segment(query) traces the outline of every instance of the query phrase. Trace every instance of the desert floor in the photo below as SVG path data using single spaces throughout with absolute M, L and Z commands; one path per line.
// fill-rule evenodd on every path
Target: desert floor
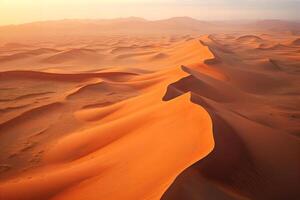
M 300 195 L 300 37 L 285 33 L 236 34 L 226 34 L 161 36 L 124 36 L 114 35 L 101 37 L 28 42 L 5 42 L 0 49 L 0 200 L 59 200 L 63 199 L 82 200 L 136 200 L 257 199 L 297 199 Z

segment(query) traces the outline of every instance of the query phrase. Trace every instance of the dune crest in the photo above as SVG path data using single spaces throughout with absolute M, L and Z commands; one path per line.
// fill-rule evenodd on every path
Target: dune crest
M 222 73 L 226 75 L 227 79 L 220 79 L 197 72 L 193 69 L 186 68 L 186 72 L 191 75 L 170 85 L 164 99 L 171 100 L 187 92 L 191 92 L 193 102 L 205 108 L 209 113 L 213 122 L 213 131 L 216 145 L 213 152 L 206 157 L 189 168 L 182 173 L 164 195 L 162 200 L 191 199 L 279 199 L 297 199 L 299 192 L 294 185 L 300 186 L 298 167 L 300 162 L 299 155 L 300 151 L 299 132 L 299 92 L 299 74 L 290 72 L 292 66 L 288 66 L 283 52 L 296 52 L 296 49 L 280 48 L 276 58 L 286 61 L 280 61 L 273 59 L 274 53 L 273 49 L 269 49 L 264 52 L 255 51 L 256 56 L 251 56 L 251 62 L 246 62 L 249 58 L 248 51 L 253 51 L 252 44 L 239 44 L 231 40 L 222 40 L 223 44 L 221 48 L 218 38 L 213 40 L 207 37 L 201 39 L 212 51 L 216 58 L 223 62 L 206 62 L 208 68 L 217 69 Z M 227 53 L 223 48 L 229 49 L 233 53 Z M 247 40 L 258 39 L 247 36 Z
M 14 135 L 18 134 L 17 130 L 11 130 L 10 124 L 22 124 L 21 119 L 35 121 L 37 116 L 41 115 L 48 116 L 47 110 L 52 109 L 61 114 L 61 118 L 68 119 L 69 123 L 78 123 L 78 127 L 69 127 L 69 132 L 59 135 L 49 136 L 54 131 L 48 123 L 36 133 L 24 133 L 21 137 L 35 138 L 35 145 L 25 150 L 23 160 L 36 153 L 42 152 L 39 156 L 39 160 L 29 165 L 32 169 L 24 172 L 18 172 L 19 176 L 8 174 L 0 184 L 0 197 L 8 200 L 21 199 L 96 199 L 100 197 L 106 199 L 159 199 L 179 173 L 200 159 L 206 156 L 213 150 L 214 144 L 211 118 L 203 108 L 191 102 L 191 94 L 187 94 L 167 102 L 163 98 L 168 85 L 187 75 L 186 70 L 175 65 L 153 73 L 143 74 L 142 70 L 136 73 L 109 70 L 96 73 L 81 73 L 67 74 L 32 71 L 13 71 L 1 72 L 2 81 L 13 81 L 19 79 L 23 79 L 30 82 L 55 82 L 64 93 L 60 94 L 55 92 L 40 94 L 48 97 L 50 102 L 55 99 L 57 103 L 34 108 L 0 126 L 5 131 L 11 131 Z M 182 41 L 166 51 L 169 56 L 163 56 L 158 59 L 164 63 L 171 57 L 178 59 L 177 63 L 183 61 L 193 68 L 199 68 L 203 61 L 213 56 L 207 47 L 202 46 L 198 40 Z M 8 155 L 12 155 L 13 146 L 7 146 Z M 125 186 L 132 189 L 119 189 L 116 194 L 115 188 Z M 36 99 L 40 96 L 28 95 L 27 99 Z M 98 103 L 94 100 L 98 96 L 104 101 Z M 1 159 L 9 162 L 10 158 L 3 155 Z M 24 123 L 24 126 L 33 129 L 32 125 Z M 28 168 L 25 163 L 19 170 Z M 26 98 L 16 97 L 22 101 Z M 92 191 L 98 190 L 97 194 Z M 49 137 L 53 139 L 46 140 Z
M 65 199 L 84 200 L 88 199 L 123 200 L 147 199 L 152 200 L 237 199 L 271 200 L 276 199 L 297 199 L 300 185 L 299 100 L 299 54 L 298 35 L 287 31 L 276 21 L 265 21 L 255 24 L 233 24 L 222 22 L 209 23 L 185 17 L 153 21 L 136 18 L 109 20 L 68 20 L 41 22 L 16 26 L 0 27 L 1 44 L 0 53 L 0 200 L 56 200 Z M 56 28 L 55 34 L 48 30 Z

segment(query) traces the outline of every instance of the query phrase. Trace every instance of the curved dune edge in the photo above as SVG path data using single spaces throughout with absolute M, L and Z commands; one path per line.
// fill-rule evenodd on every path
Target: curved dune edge
M 289 38 L 277 41 L 265 36 L 247 35 L 243 36 L 209 35 L 196 40 L 182 40 L 159 50 L 162 54 L 130 56 L 125 59 L 115 59 L 119 55 L 123 55 L 132 48 L 110 55 L 117 61 L 124 60 L 125 65 L 114 67 L 115 63 L 102 70 L 70 70 L 65 68 L 49 70 L 39 68 L 19 69 L 0 72 L 0 82 L 9 83 L 3 93 L 16 86 L 20 78 L 30 82 L 29 88 L 33 86 L 38 90 L 18 91 L 9 98 L 1 98 L 8 105 L 3 110 L 9 113 L 12 109 L 28 105 L 7 117 L 0 118 L 4 123 L 0 124 L 0 162 L 4 159 L 6 165 L 0 165 L 0 199 L 14 200 L 67 199 L 83 200 L 87 199 L 130 200 L 149 199 L 176 200 L 213 199 L 223 200 L 266 199 L 297 199 L 299 195 L 299 157 L 300 151 L 299 128 L 299 62 L 297 45 L 293 45 Z M 46 83 L 41 92 L 35 84 Z M 32 107 L 29 102 L 38 101 Z M 139 69 L 141 62 L 147 64 Z M 152 71 L 147 70 L 150 65 Z
M 189 68 L 185 71 L 191 75 L 170 85 L 164 99 L 171 100 L 184 93 L 191 92 L 193 102 L 206 109 L 212 118 L 215 147 L 213 152 L 181 173 L 163 195 L 161 200 L 181 200 L 210 199 L 231 200 L 260 199 L 298 199 L 300 182 L 299 175 L 300 151 L 299 128 L 299 118 L 295 113 L 299 114 L 299 98 L 294 96 L 299 94 L 299 72 L 291 63 L 297 63 L 299 67 L 299 62 L 285 56 L 281 57 L 282 61 L 277 61 L 278 55 L 286 51 L 291 51 L 295 53 L 297 49 L 292 50 L 280 47 L 280 53 L 276 54 L 270 48 L 264 52 L 252 49 L 257 43 L 266 42 L 263 38 L 252 36 L 241 37 L 246 44 L 241 44 L 235 40 L 221 40 L 218 36 L 202 37 L 202 44 L 208 46 L 216 58 L 209 62 L 205 61 L 209 68 L 218 69 L 225 75 L 227 79 L 222 79 Z M 249 63 L 248 51 L 256 53 Z
M 212 130 L 212 121 L 206 110 L 190 101 L 191 95 L 186 94 L 167 102 L 162 100 L 168 85 L 187 75 L 182 69 L 176 67 L 147 76 L 135 77 L 124 82 L 134 87 L 141 89 L 142 94 L 136 97 L 113 104 L 102 108 L 84 109 L 73 114 L 79 120 L 87 123 L 91 122 L 96 123 L 89 127 L 60 138 L 56 141 L 43 157 L 43 166 L 29 172 L 19 177 L 0 183 L 0 197 L 8 200 L 31 199 L 100 199 L 112 200 L 119 199 L 125 200 L 140 199 L 159 199 L 178 175 L 185 169 L 210 153 L 214 147 L 214 142 Z M 185 50 L 199 52 L 192 55 L 187 62 L 193 63 L 197 60 L 213 59 L 209 50 L 197 41 L 189 41 Z M 195 64 L 193 68 L 198 68 Z
M 26 177 L 20 179 L 16 182 L 12 181 L 1 184 L 1 199 L 39 199 L 43 198 L 58 199 L 96 199 L 100 197 L 104 199 L 158 199 L 179 173 L 188 166 L 207 155 L 213 149 L 212 126 L 211 121 L 205 110 L 189 102 L 189 95 L 185 95 L 173 101 L 160 103 L 124 119 L 117 120 L 111 123 L 80 132 L 63 139 L 57 143 L 47 157 L 50 163 L 59 161 L 60 164 L 52 165 L 32 174 L 30 179 Z M 69 161 L 70 157 L 74 161 Z

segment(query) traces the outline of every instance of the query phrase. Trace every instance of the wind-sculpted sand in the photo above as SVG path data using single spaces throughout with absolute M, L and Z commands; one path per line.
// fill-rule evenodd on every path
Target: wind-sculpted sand
M 300 95 L 300 52 L 299 39 L 296 35 L 268 33 L 194 35 L 144 36 L 100 36 L 89 40 L 80 37 L 76 40 L 55 39 L 26 43 L 6 42 L 0 49 L 0 199 L 11 200 L 71 199 L 88 200 L 144 200 L 249 199 L 297 199 L 300 195 L 300 139 Z
M 170 85 L 163 100 L 170 100 L 190 91 L 192 95 L 191 101 L 205 108 L 212 118 L 215 147 L 212 153 L 183 172 L 176 180 L 163 197 L 164 200 L 191 199 L 298 199 L 300 194 L 299 190 L 300 182 L 300 142 L 299 138 L 300 128 L 300 82 L 299 75 L 300 59 L 299 48 L 291 45 L 290 38 L 280 39 L 255 36 L 245 36 L 228 39 L 217 35 L 201 38 L 202 44 L 208 46 L 215 56 L 215 62 L 208 62 L 206 67 L 217 71 L 225 77 L 221 78 L 205 73 L 199 68 L 192 69 L 185 65 L 182 69 L 190 75 Z M 258 49 L 254 46 L 258 44 L 274 45 L 281 44 L 287 48 L 279 48 Z

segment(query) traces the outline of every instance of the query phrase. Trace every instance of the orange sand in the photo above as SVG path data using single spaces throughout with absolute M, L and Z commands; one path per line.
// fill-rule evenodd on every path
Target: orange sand
M 300 185 L 299 96 L 299 70 L 300 54 L 299 37 L 289 33 L 244 29 L 240 32 L 199 36 L 199 31 L 205 27 L 212 32 L 221 32 L 221 28 L 227 31 L 232 27 L 213 28 L 211 24 L 187 18 L 175 18 L 155 22 L 133 19 L 121 21 L 98 21 L 99 28 L 86 30 L 90 25 L 76 21 L 46 22 L 9 27 L 0 27 L 0 90 L 0 199 L 11 200 L 72 199 L 76 200 L 97 199 L 113 200 L 166 199 L 174 200 L 215 199 L 296 199 Z M 50 27 L 60 28 L 56 35 L 46 30 Z M 68 27 L 83 30 L 72 35 Z M 108 23 L 112 23 L 110 30 L 102 29 Z M 142 32 L 135 31 L 142 29 L 146 32 Z

